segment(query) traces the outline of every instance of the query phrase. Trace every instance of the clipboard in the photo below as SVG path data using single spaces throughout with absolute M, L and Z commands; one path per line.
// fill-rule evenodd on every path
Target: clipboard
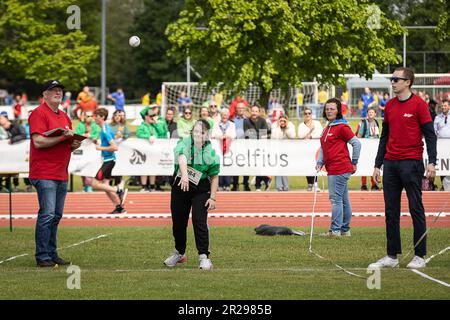
M 67 130 L 63 128 L 56 128 L 51 130 L 50 130 L 43 133 L 44 136 L 47 137 L 53 137 L 60 136 Z M 87 137 L 77 134 L 75 134 L 71 137 L 66 139 L 69 141 L 77 140 L 78 141 L 82 141 L 86 139 Z

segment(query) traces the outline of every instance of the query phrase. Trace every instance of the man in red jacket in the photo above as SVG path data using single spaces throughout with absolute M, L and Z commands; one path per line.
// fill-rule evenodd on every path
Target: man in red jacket
M 63 111 L 58 108 L 62 100 L 64 87 L 57 79 L 46 83 L 43 88 L 43 103 L 31 113 L 29 118 L 30 132 L 30 164 L 29 177 L 37 192 L 39 204 L 39 209 L 35 232 L 36 252 L 35 256 L 38 267 L 52 267 L 56 265 L 67 265 L 71 263 L 59 257 L 57 251 L 57 231 L 59 222 L 62 217 L 67 190 L 68 172 L 68 167 L 72 151 L 78 148 L 82 142 L 70 139 L 73 135 L 71 119 Z M 65 131 L 59 136 L 45 136 L 45 132 L 61 127 Z
M 410 214 L 413 220 L 414 232 L 414 244 L 415 256 L 406 267 L 414 269 L 426 267 L 426 262 L 424 258 L 426 254 L 426 219 L 422 199 L 421 185 L 425 170 L 423 162 L 423 142 L 421 138 L 425 137 L 427 147 L 428 161 L 426 177 L 431 178 L 436 175 L 435 167 L 437 154 L 436 146 L 437 140 L 434 130 L 432 119 L 426 102 L 411 92 L 411 87 L 414 82 L 414 74 L 411 69 L 400 67 L 395 70 L 391 78 L 391 84 L 396 97 L 388 101 L 385 108 L 383 125 L 373 176 L 376 181 L 380 181 L 380 169 L 383 165 L 383 186 L 385 206 L 387 246 L 387 256 L 370 265 L 369 268 L 399 267 L 397 255 L 401 253 L 400 222 L 400 207 L 402 190 L 405 189 L 408 198 Z

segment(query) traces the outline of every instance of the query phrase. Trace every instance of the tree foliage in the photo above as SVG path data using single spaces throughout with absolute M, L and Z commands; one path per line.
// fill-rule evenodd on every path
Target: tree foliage
M 145 91 L 150 91 L 153 97 L 160 90 L 162 81 L 185 81 L 185 76 L 184 65 L 176 63 L 175 58 L 167 56 L 167 50 L 171 47 L 165 35 L 165 30 L 168 24 L 176 19 L 183 5 L 184 0 L 168 0 L 163 2 L 155 0 L 144 0 L 144 9 L 135 16 L 134 24 L 131 29 L 131 33 L 138 35 L 141 39 L 141 45 L 137 48 L 133 48 L 131 55 L 133 62 L 131 66 L 132 76 L 130 80 L 134 88 L 145 88 Z
M 35 81 L 40 84 L 49 79 L 58 79 L 70 88 L 76 88 L 87 79 L 87 71 L 85 66 L 97 56 L 99 47 L 85 44 L 86 36 L 81 30 L 72 31 L 61 27 L 68 17 L 66 9 L 72 2 L 67 0 L 55 1 L 47 0 L 33 1 L 11 0 L 5 0 L 0 3 L 0 68 L 17 77 Z M 59 16 L 60 23 L 54 23 L 55 16 Z
M 398 63 L 400 59 L 394 48 L 388 47 L 386 41 L 394 36 L 402 34 L 403 30 L 398 22 L 389 20 L 383 13 L 379 11 L 378 27 L 369 28 L 367 22 L 373 15 L 368 2 L 357 0 L 219 0 L 202 1 L 198 0 L 187 0 L 184 10 L 180 14 L 178 20 L 168 26 L 166 33 L 172 45 L 170 53 L 180 59 L 190 55 L 196 66 L 212 86 L 222 81 L 227 88 L 238 91 L 248 87 L 250 83 L 257 84 L 267 92 L 274 88 L 285 88 L 289 85 L 299 85 L 301 81 L 312 79 L 320 75 L 320 82 L 336 83 L 341 81 L 340 74 L 353 72 L 368 76 L 372 75 L 377 67 Z
M 433 73 L 446 72 L 450 71 L 450 42 L 443 40 L 450 34 L 450 28 L 448 18 L 450 11 L 450 0 L 374 0 L 375 2 L 389 18 L 396 19 L 403 26 L 438 26 L 438 29 L 407 29 L 407 66 L 412 68 L 417 72 L 429 72 Z M 403 52 L 403 42 L 401 37 L 398 37 L 392 44 L 399 52 Z
M 440 1 L 443 5 L 443 11 L 442 11 L 439 19 L 437 32 L 440 40 L 443 41 L 450 39 L 450 1 L 448 0 L 440 0 Z

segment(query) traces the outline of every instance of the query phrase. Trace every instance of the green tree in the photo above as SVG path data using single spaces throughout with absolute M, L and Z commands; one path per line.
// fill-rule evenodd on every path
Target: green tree
M 0 67 L 17 78 L 24 78 L 40 83 L 50 79 L 57 78 L 70 88 L 76 88 L 87 80 L 87 71 L 85 66 L 98 55 L 99 46 L 90 46 L 85 44 L 86 36 L 81 30 L 72 31 L 61 27 L 62 22 L 54 23 L 56 19 L 64 21 L 69 17 L 65 10 L 72 2 L 68 0 L 55 1 L 49 0 L 33 1 L 5 0 L 0 3 Z
M 440 1 L 443 5 L 443 11 L 442 11 L 439 19 L 438 28 L 437 33 L 438 31 L 439 40 L 444 41 L 450 38 L 450 1 L 448 0 L 440 0 Z
M 437 30 L 429 29 L 407 29 L 407 53 L 406 65 L 412 68 L 417 72 L 441 73 L 450 71 L 450 43 L 447 41 L 439 41 L 444 39 L 446 33 L 449 34 L 450 30 L 448 23 L 448 17 L 450 10 L 450 1 L 446 0 L 374 0 L 388 18 L 397 19 L 402 26 L 438 26 Z M 402 37 L 397 37 L 391 45 L 396 48 L 397 53 L 402 54 L 403 50 L 403 41 Z
M 185 75 L 184 66 L 176 63 L 175 59 L 166 55 L 170 45 L 165 34 L 165 30 L 168 24 L 176 19 L 182 8 L 184 0 L 169 0 L 165 1 L 149 0 L 144 0 L 144 10 L 136 15 L 134 24 L 131 28 L 131 34 L 137 34 L 141 39 L 141 45 L 137 48 L 132 48 L 131 56 L 133 62 L 130 66 L 129 70 L 133 74 L 129 78 L 134 88 L 139 88 L 141 94 L 149 90 L 153 98 L 160 89 L 163 81 L 185 81 Z
M 400 59 L 393 48 L 387 46 L 386 41 L 394 36 L 402 34 L 403 30 L 398 22 L 389 20 L 381 11 L 376 18 L 375 25 L 368 28 L 368 18 L 374 16 L 367 1 L 353 0 L 214 0 L 206 1 L 188 0 L 177 21 L 169 25 L 166 32 L 172 45 L 170 52 L 179 59 L 184 59 L 188 53 L 208 83 L 213 86 L 222 81 L 226 88 L 238 92 L 248 87 L 250 83 L 259 85 L 263 90 L 261 102 L 264 106 L 270 90 L 274 88 L 286 89 L 290 85 L 298 85 L 304 81 L 320 75 L 319 81 L 326 83 L 342 83 L 341 73 L 353 72 L 370 77 L 377 67 L 398 63 Z

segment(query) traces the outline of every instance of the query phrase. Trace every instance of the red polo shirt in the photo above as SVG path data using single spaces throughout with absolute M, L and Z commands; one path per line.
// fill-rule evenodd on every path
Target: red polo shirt
M 348 141 L 352 139 L 355 135 L 347 124 L 341 123 L 343 124 L 331 125 L 333 126 L 328 125 L 324 130 L 320 139 L 323 155 L 324 164 L 327 171 L 328 175 L 336 175 L 353 172 L 353 167 L 347 145 Z
M 32 138 L 30 138 L 30 162 L 29 179 L 42 179 L 68 181 L 68 167 L 71 155 L 71 144 L 67 141 L 61 142 L 51 147 L 47 148 L 37 149 L 34 145 Z M 41 135 L 45 132 L 56 128 L 60 128 L 72 129 L 72 124 L 70 119 L 67 114 L 60 110 L 56 114 L 44 101 L 40 106 L 33 110 L 28 119 L 30 128 L 30 137 L 37 133 Z
M 404 160 L 408 159 L 421 160 L 423 159 L 424 144 L 422 139 L 423 137 L 421 126 L 424 124 L 432 121 L 432 119 L 426 102 L 416 95 L 413 94 L 407 101 L 399 101 L 398 97 L 389 100 L 386 106 L 384 114 L 384 122 L 389 125 L 389 135 L 386 150 L 385 159 L 390 160 Z

